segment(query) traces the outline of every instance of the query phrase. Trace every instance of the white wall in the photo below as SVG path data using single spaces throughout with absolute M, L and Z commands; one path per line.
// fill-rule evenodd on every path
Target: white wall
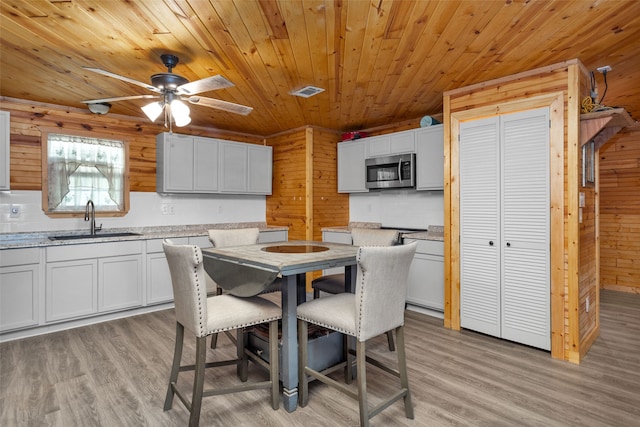
M 429 225 L 444 225 L 444 204 L 443 191 L 420 191 L 404 189 L 406 190 L 393 190 L 373 191 L 366 193 L 352 193 L 349 198 L 350 208 L 350 221 L 365 222 L 379 222 L 385 227 L 409 228 L 414 229 L 427 229 Z
M 266 222 L 266 196 L 226 195 L 163 195 L 153 192 L 130 192 L 131 208 L 127 216 L 115 218 L 96 218 L 96 225 L 103 224 L 104 229 L 154 226 L 160 226 L 240 222 Z M 0 233 L 8 233 L 65 230 L 79 230 L 88 229 L 88 224 L 81 218 L 49 218 L 42 212 L 41 191 L 12 191 L 8 192 L 0 192 Z M 16 219 L 9 216 L 12 204 L 20 209 L 20 215 Z M 168 213 L 163 215 L 163 210 Z

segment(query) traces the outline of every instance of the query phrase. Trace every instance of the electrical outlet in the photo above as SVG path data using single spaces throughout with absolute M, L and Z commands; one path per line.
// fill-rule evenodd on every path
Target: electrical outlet
M 611 66 L 606 65 L 606 66 L 599 67 L 598 66 L 597 71 L 603 74 L 611 71 L 612 70 Z
M 175 213 L 175 204 L 165 203 L 161 205 L 161 210 L 163 215 L 174 215 Z

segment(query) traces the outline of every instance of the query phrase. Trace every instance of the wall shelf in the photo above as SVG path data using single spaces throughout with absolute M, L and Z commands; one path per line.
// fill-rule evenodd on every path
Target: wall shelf
M 595 149 L 596 151 L 623 128 L 636 125 L 636 124 L 624 108 L 615 108 L 598 112 L 586 113 L 580 115 L 580 145 L 582 146 L 593 139 L 595 143 Z

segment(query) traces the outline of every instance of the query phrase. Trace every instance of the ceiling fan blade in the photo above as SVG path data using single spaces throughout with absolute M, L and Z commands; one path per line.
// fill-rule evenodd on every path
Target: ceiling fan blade
M 98 68 L 86 67 L 83 66 L 84 69 L 90 71 L 110 77 L 118 79 L 132 84 L 137 85 L 154 92 L 161 93 L 161 90 L 149 84 L 134 80 L 127 77 L 123 76 L 104 70 Z
M 158 98 L 158 95 L 152 95 L 146 94 L 148 95 L 139 95 L 129 96 L 117 97 L 107 98 L 88 100 L 81 101 L 82 103 L 89 104 L 107 102 L 111 102 L 122 101 L 126 100 L 139 99 Z
M 213 76 L 191 82 L 182 85 L 177 88 L 177 94 L 193 95 L 198 93 L 230 87 L 234 86 L 234 84 L 221 75 Z
M 205 106 L 222 110 L 229 112 L 238 114 L 243 115 L 248 115 L 254 108 L 217 99 L 195 96 L 190 97 L 185 99 L 192 104 Z

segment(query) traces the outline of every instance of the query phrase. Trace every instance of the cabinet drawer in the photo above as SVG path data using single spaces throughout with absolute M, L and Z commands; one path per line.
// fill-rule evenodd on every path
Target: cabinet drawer
M 40 248 L 21 248 L 17 249 L 5 249 L 0 251 L 0 267 L 31 264 L 38 264 L 40 261 Z
M 95 258 L 133 254 L 142 254 L 142 249 L 143 241 L 121 241 L 119 242 L 111 242 L 90 244 L 74 245 L 67 245 L 47 247 L 46 252 L 47 262 L 52 262 L 73 260 Z

